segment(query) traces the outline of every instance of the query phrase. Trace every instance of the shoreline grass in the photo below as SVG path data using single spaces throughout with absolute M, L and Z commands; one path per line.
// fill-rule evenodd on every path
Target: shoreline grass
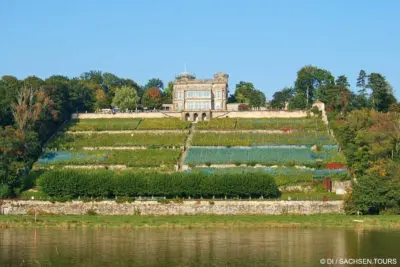
M 72 229 L 77 228 L 120 228 L 125 229 L 148 228 L 215 228 L 219 227 L 230 228 L 302 228 L 334 228 L 390 230 L 400 230 L 400 216 L 392 215 L 364 216 L 328 215 L 276 215 L 262 216 L 258 215 L 214 216 L 209 215 L 185 216 L 129 216 L 107 215 L 97 216 L 85 215 L 38 215 L 36 222 L 33 215 L 22 216 L 18 215 L 0 215 L 0 228 L 35 228 L 33 227 Z

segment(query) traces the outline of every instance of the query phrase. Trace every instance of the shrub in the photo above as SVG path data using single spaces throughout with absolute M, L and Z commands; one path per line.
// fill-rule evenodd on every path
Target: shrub
M 0 187 L 0 199 L 3 199 L 8 197 L 10 193 L 10 189 L 9 186 L 5 184 L 1 184 Z
M 263 173 L 225 174 L 210 175 L 202 173 L 174 173 L 170 174 L 156 173 L 136 173 L 127 171 L 118 173 L 102 170 L 91 171 L 71 170 L 56 170 L 47 172 L 40 177 L 40 184 L 44 192 L 53 197 L 91 197 L 118 196 L 118 199 L 122 197 L 149 196 L 164 196 L 169 198 L 173 198 L 177 197 L 182 198 L 190 196 L 195 197 L 205 197 L 209 198 L 226 196 L 231 197 L 237 196 L 242 197 L 258 197 L 262 196 L 272 198 L 279 197 L 279 191 L 273 178 L 267 174 Z
M 95 209 L 91 208 L 86 211 L 86 215 L 94 216 L 98 215 L 97 211 Z

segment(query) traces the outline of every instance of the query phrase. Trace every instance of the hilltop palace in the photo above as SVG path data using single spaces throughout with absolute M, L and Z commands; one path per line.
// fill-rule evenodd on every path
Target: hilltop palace
M 203 120 L 211 118 L 211 111 L 223 111 L 227 110 L 228 84 L 228 74 L 222 73 L 215 73 L 213 79 L 196 79 L 194 75 L 186 72 L 185 72 L 178 75 L 173 83 L 173 98 L 172 111 L 185 112 L 185 119 L 199 120 Z

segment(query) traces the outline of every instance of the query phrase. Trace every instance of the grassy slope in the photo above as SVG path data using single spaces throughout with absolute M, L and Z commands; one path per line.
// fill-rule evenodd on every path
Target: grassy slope
M 101 228 L 115 227 L 122 228 L 151 227 L 184 227 L 188 228 L 197 227 L 250 227 L 273 228 L 313 228 L 326 227 L 380 229 L 400 229 L 400 216 L 380 215 L 382 216 L 356 216 L 334 215 L 316 215 L 302 216 L 298 215 L 278 216 L 174 216 L 100 216 L 78 215 L 62 215 L 58 216 L 44 215 L 39 215 L 36 223 L 33 216 L 26 216 L 8 215 L 6 216 L 0 216 L 0 228 L 39 227 L 74 228 L 78 227 Z

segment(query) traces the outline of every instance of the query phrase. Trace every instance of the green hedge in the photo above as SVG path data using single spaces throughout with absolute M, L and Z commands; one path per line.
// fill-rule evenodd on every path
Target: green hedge
M 170 174 L 154 173 L 133 173 L 128 171 L 119 173 L 105 170 L 88 171 L 76 170 L 56 170 L 44 173 L 39 179 L 39 183 L 44 193 L 52 197 L 69 197 L 73 198 L 82 197 L 110 197 L 165 196 L 169 198 L 178 197 L 203 197 L 207 198 L 216 197 L 261 197 L 274 198 L 279 197 L 279 191 L 273 178 L 267 174 L 262 173 L 242 174 L 225 174 L 211 175 L 199 173 L 174 173 Z

